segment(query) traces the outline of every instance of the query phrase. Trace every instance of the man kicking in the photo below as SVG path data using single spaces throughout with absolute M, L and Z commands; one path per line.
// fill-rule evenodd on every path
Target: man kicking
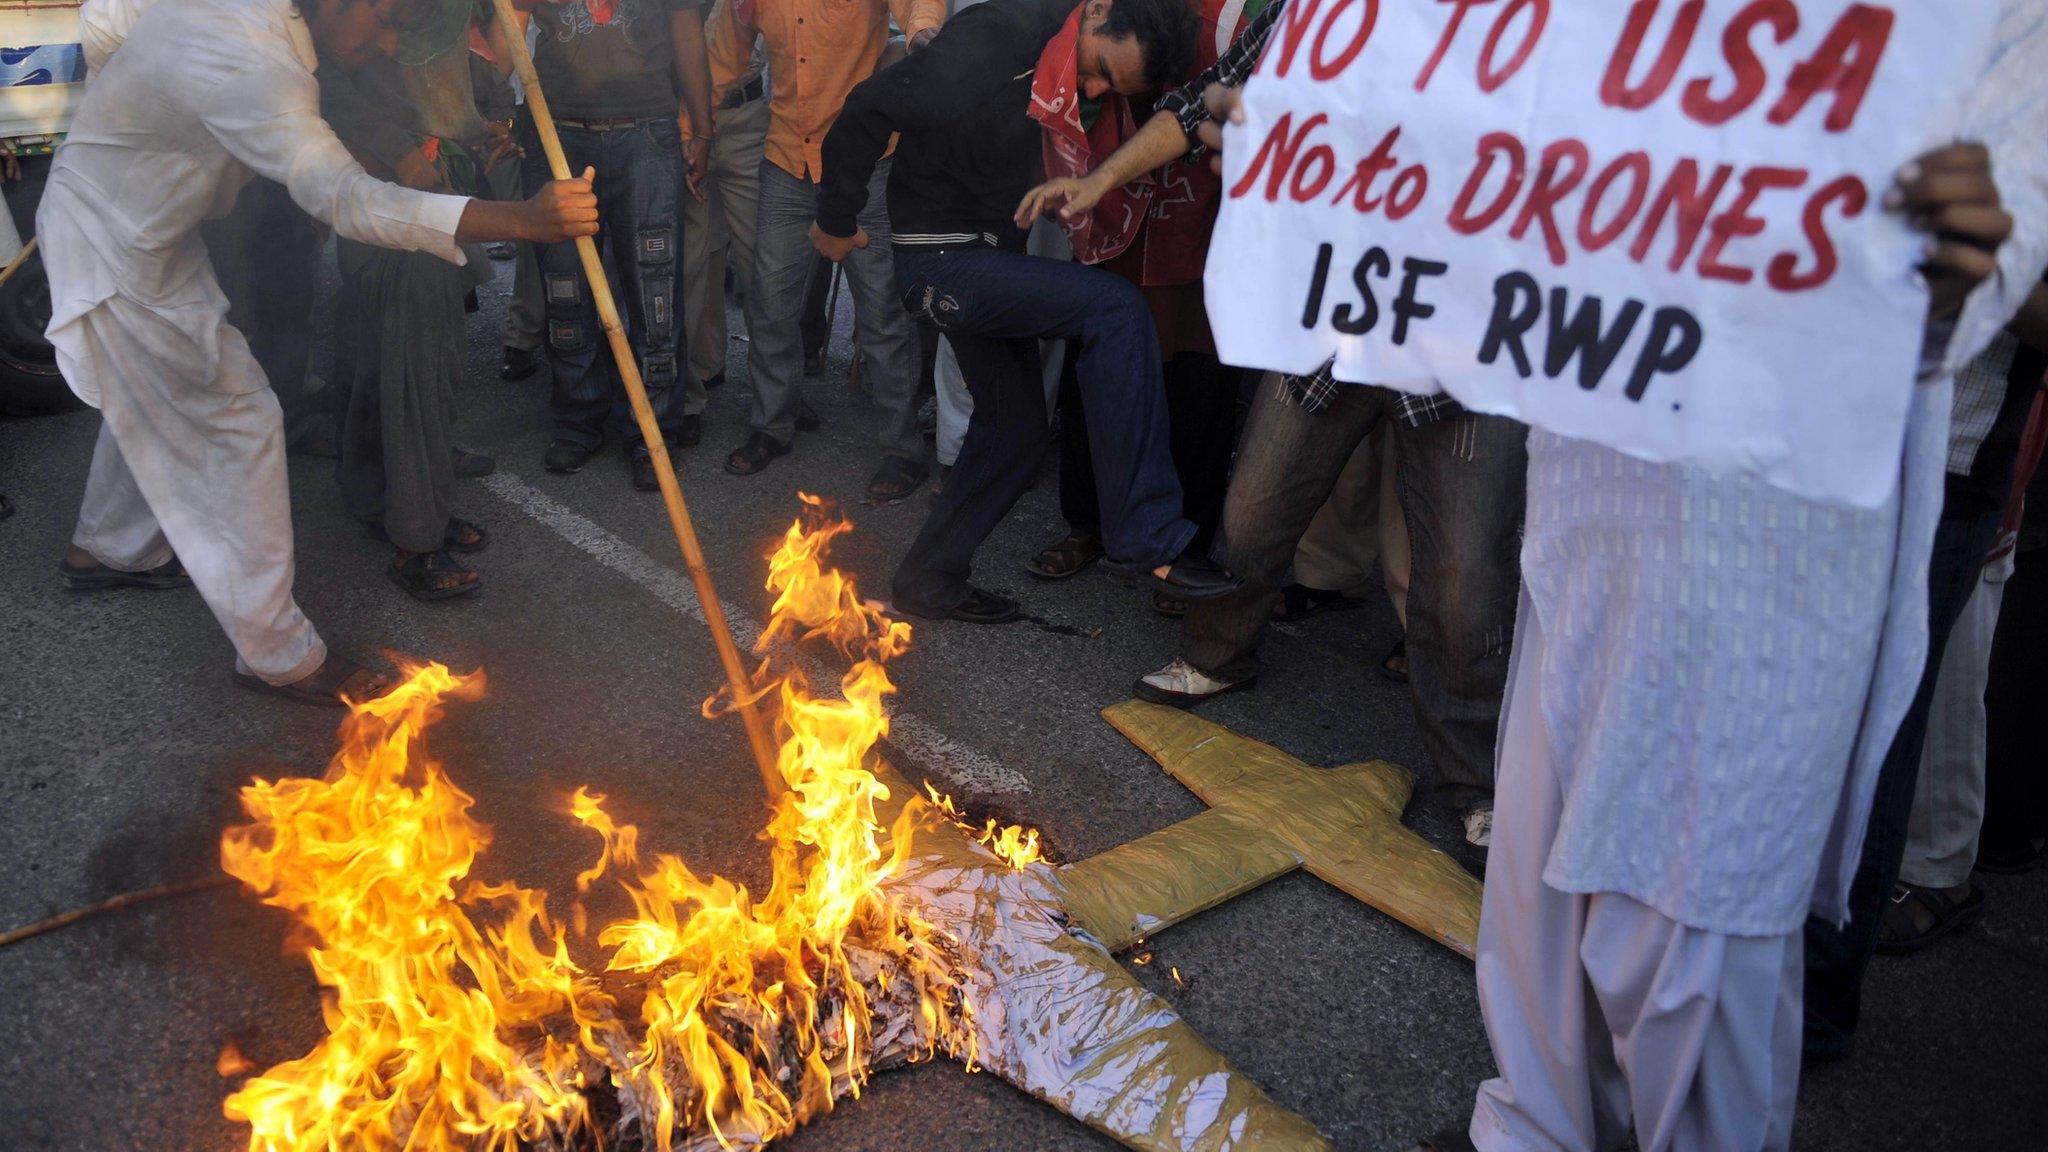
M 398 35 L 439 8 L 425 0 L 88 0 L 80 15 L 92 73 L 66 142 L 55 158 L 38 217 L 54 310 L 48 333 L 69 386 L 104 415 L 71 552 L 61 566 L 73 588 L 196 586 L 237 649 L 237 682 L 311 704 L 377 693 L 385 679 L 329 651 L 293 599 L 293 544 L 280 407 L 242 334 L 226 322 L 227 307 L 198 231 L 202 218 L 223 213 L 255 174 L 278 180 L 305 211 L 353 241 L 463 260 L 458 243 L 503 240 L 551 242 L 596 232 L 597 206 L 587 179 L 552 183 L 528 202 L 498 203 L 414 191 L 368 177 L 321 118 L 314 68 L 323 62 L 348 70 L 395 49 Z
M 887 187 L 898 290 L 910 315 L 945 332 L 959 359 L 976 407 L 959 457 L 931 515 L 894 576 L 895 605 L 917 616 L 999 624 L 1021 615 L 1015 602 L 969 585 L 971 557 L 1029 484 L 1049 440 L 1036 343 L 1042 338 L 1076 339 L 1108 558 L 1173 598 L 1200 599 L 1229 593 L 1239 582 L 1190 547 L 1197 527 L 1182 514 L 1182 492 L 1173 464 L 1158 341 L 1144 296 L 1133 284 L 1105 270 L 1024 255 L 1025 232 L 1012 219 L 1016 204 L 1043 175 L 1041 128 L 1029 115 L 1033 79 L 1050 47 L 1061 60 L 1074 53 L 1079 92 L 1087 98 L 1151 91 L 1183 76 L 1190 64 L 1199 19 L 1184 0 L 989 0 L 958 13 L 925 48 L 856 87 L 824 142 L 824 173 L 812 242 L 835 262 L 867 242 L 856 221 L 867 200 L 869 179 L 895 132 L 900 135 Z

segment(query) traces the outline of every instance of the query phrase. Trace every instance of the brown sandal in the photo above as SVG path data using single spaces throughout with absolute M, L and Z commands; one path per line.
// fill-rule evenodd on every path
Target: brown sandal
M 483 585 L 483 575 L 464 566 L 445 549 L 430 553 L 401 554 L 385 571 L 390 580 L 418 601 L 433 602 L 473 593 Z
M 1043 549 L 1024 566 L 1027 572 L 1042 579 L 1055 581 L 1068 579 L 1078 574 L 1103 557 L 1104 550 L 1100 534 L 1075 531 L 1063 539 Z
M 254 675 L 237 670 L 233 674 L 236 683 L 246 688 L 310 706 L 342 707 L 352 701 L 362 701 L 380 696 L 393 686 L 392 677 L 358 665 L 344 657 L 330 653 L 320 668 L 297 681 L 283 685 L 273 685 Z

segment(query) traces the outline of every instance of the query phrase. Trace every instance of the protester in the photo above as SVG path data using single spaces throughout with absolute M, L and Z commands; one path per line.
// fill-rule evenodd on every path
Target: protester
M 1821 912 L 1809 919 L 1806 930 L 1805 1047 L 1809 1062 L 1848 1056 L 1860 1018 L 1862 978 L 1894 899 L 1930 716 L 1948 640 L 1979 582 L 1986 555 L 1996 539 L 2015 471 L 2022 430 L 2040 384 L 2042 364 L 2035 353 L 2020 355 L 2022 341 L 2048 343 L 2048 291 L 2036 287 L 2037 300 L 2020 309 L 2012 324 L 2016 335 L 2003 335 L 1956 376 L 1942 496 L 1927 583 L 1927 649 L 1913 694 L 1879 770 L 1860 861 L 1849 893 L 1846 925 Z M 2022 220 L 2023 235 L 2048 231 L 2048 221 Z M 1968 914 L 1956 908 L 1940 910 L 1938 921 Z
M 1632 1127 L 1645 1150 L 1788 1148 L 1800 1060 L 1802 924 L 1808 913 L 1843 921 L 1879 766 L 1925 664 L 1928 559 L 1939 508 L 1951 378 L 2013 314 L 2048 260 L 2048 212 L 2043 212 L 2042 91 L 2022 70 L 2037 67 L 2041 14 L 2012 7 L 1993 68 L 1962 126 L 1992 143 L 1947 146 L 1904 167 L 1884 206 L 1930 234 L 1923 271 L 1931 292 L 1922 387 L 1914 389 L 1898 490 L 1880 507 L 1865 510 L 1807 500 L 1748 477 L 1631 459 L 1607 447 L 1546 432 L 1532 435 L 1524 582 L 1500 741 L 1498 815 L 1481 919 L 1476 980 L 1499 1075 L 1481 1086 L 1469 1126 L 1431 1138 L 1423 1149 L 1617 1148 Z M 2016 241 L 1999 192 L 2031 207 Z M 1713 559 L 1769 556 L 1771 563 L 1716 563 Z
M 1056 0 L 990 0 L 961 12 L 926 49 L 857 88 L 825 143 L 827 170 L 812 241 L 835 261 L 868 245 L 858 217 L 868 199 L 868 181 L 894 133 L 902 133 L 889 188 L 898 285 L 909 310 L 947 335 L 976 394 L 974 413 L 958 463 L 893 580 L 897 606 L 916 615 L 978 623 L 1004 623 L 1021 615 L 1016 602 L 969 584 L 971 556 L 1028 485 L 1048 439 L 1037 339 L 1063 336 L 1080 342 L 1077 372 L 1087 398 L 1108 557 L 1169 595 L 1193 599 L 1228 593 L 1238 581 L 1190 547 L 1197 527 L 1180 513 L 1181 493 L 1172 466 L 1157 341 L 1142 294 L 1129 282 L 1099 269 L 1026 256 L 1015 208 L 1042 170 L 1039 126 L 1028 116 L 1033 76 L 1047 51 L 1074 54 L 1079 91 L 1090 98 L 1142 92 L 1186 71 L 1196 19 L 1182 0 L 1092 0 L 1076 8 Z
M 766 90 L 766 54 L 756 49 L 714 110 L 713 143 L 698 196 L 683 198 L 683 334 L 687 369 L 696 386 L 709 390 L 724 384 L 729 343 L 726 284 L 729 277 L 744 298 L 754 295 L 754 242 L 760 191 L 760 172 L 771 116 Z M 707 40 L 722 20 L 714 3 L 703 4 Z
M 343 238 L 336 247 L 349 307 L 335 341 L 351 345 L 347 408 L 338 476 L 345 504 L 373 538 L 389 541 L 397 551 L 386 577 L 416 599 L 434 602 L 480 589 L 483 578 L 454 557 L 482 551 L 489 541 L 484 529 L 453 514 L 455 390 L 467 362 L 466 299 L 493 274 L 481 246 L 467 248 L 468 264 L 457 266 L 428 253 L 392 251 Z M 515 167 L 518 159 L 506 126 L 486 123 L 478 109 L 468 57 L 474 5 L 467 0 L 438 0 L 445 18 L 401 39 L 400 59 L 378 59 L 356 70 L 321 69 L 322 111 L 338 136 L 370 173 L 425 191 L 478 195 L 493 168 Z M 509 49 L 500 39 L 495 56 L 509 64 Z
M 801 313 L 815 257 L 807 232 L 818 209 L 820 183 L 831 176 L 822 148 L 852 89 L 875 72 L 888 44 L 891 13 L 905 34 L 905 50 L 914 52 L 930 41 L 947 16 L 941 0 L 747 0 L 722 7 L 711 31 L 718 90 L 735 86 L 758 39 L 770 60 L 772 119 L 759 179 L 760 197 L 754 246 L 756 290 L 746 293 L 753 400 L 750 437 L 727 458 L 726 469 L 737 475 L 755 475 L 789 450 L 799 418 L 805 350 Z M 891 164 L 882 158 L 866 170 L 865 214 L 859 219 L 872 244 L 844 261 L 866 376 L 884 418 L 878 440 L 885 457 L 866 488 L 869 499 L 894 502 L 911 494 L 929 477 L 925 446 L 916 422 L 920 347 L 895 286 L 885 194 Z
M 394 50 L 400 33 L 431 18 L 437 6 L 423 0 L 189 0 L 150 6 L 90 0 L 80 11 L 92 74 L 45 188 L 38 221 L 54 305 L 49 334 L 66 381 L 105 416 L 64 576 L 78 588 L 196 586 L 238 650 L 237 682 L 310 704 L 379 691 L 385 678 L 330 652 L 292 598 L 293 547 L 280 408 L 244 338 L 232 325 L 197 230 L 199 219 L 258 175 L 281 181 L 302 208 L 346 238 L 463 260 L 459 243 L 504 239 L 555 241 L 595 231 L 596 201 L 586 181 L 552 183 L 521 204 L 499 204 L 404 189 L 366 176 L 319 116 L 315 65 L 354 69 Z
M 1078 260 L 1122 275 L 1143 290 L 1161 346 L 1173 458 L 1183 493 L 1183 511 L 1199 529 L 1191 545 L 1206 554 L 1219 522 L 1235 444 L 1240 371 L 1220 363 L 1206 313 L 1202 278 L 1211 234 L 1221 200 L 1221 179 L 1197 160 L 1183 157 L 1104 195 L 1091 211 L 1060 216 Z M 1075 66 L 1072 57 L 1049 50 L 1041 59 L 1032 84 L 1031 114 L 1042 126 L 1049 177 L 1082 177 L 1138 130 L 1132 104 L 1116 93 L 1091 102 L 1075 91 Z M 1100 519 L 1083 400 L 1077 384 L 1064 388 L 1060 398 L 1060 504 L 1069 532 L 1026 564 L 1027 571 L 1043 579 L 1067 579 L 1093 564 L 1102 553 Z M 1244 8 L 1217 0 L 1200 0 L 1196 53 L 1184 82 L 1214 63 L 1217 43 L 1234 39 Z M 1028 194 L 1015 215 L 1018 226 L 1029 227 L 1042 215 L 1040 202 Z M 1184 602 L 1154 593 L 1154 607 L 1170 616 L 1185 611 Z
M 485 247 L 494 260 L 510 260 L 514 266 L 514 280 L 501 333 L 502 353 L 498 377 L 506 382 L 522 381 L 533 375 L 543 364 L 542 344 L 545 332 L 544 300 L 536 246 L 527 243 L 502 242 Z M 495 133 L 501 130 L 514 140 L 529 138 L 521 123 L 526 114 L 522 93 L 507 62 L 487 42 L 479 41 L 471 45 L 470 66 L 479 113 Z M 523 198 L 524 171 L 515 152 L 509 160 L 490 165 L 486 174 L 490 197 L 508 202 Z
M 682 141 L 679 115 L 696 124 L 710 124 L 710 73 L 698 0 L 542 0 L 532 6 L 532 22 L 538 33 L 533 60 L 571 170 L 594 169 L 603 215 L 599 249 L 606 251 L 622 318 L 657 423 L 671 448 L 698 443 L 706 397 L 680 370 L 676 341 L 680 199 L 706 169 L 713 138 L 704 133 Z M 636 490 L 658 490 L 654 466 L 637 423 L 629 417 L 622 383 L 573 244 L 561 243 L 541 250 L 552 384 L 551 435 L 543 466 L 556 473 L 578 473 L 603 445 L 608 423 L 619 426 Z M 525 140 L 528 188 L 538 188 L 548 178 L 548 163 L 536 133 Z
M 2041 685 L 2048 682 L 2048 463 L 2037 468 L 2028 487 L 2013 558 L 2013 572 L 2005 590 L 1992 650 L 1985 694 L 1987 741 L 1983 823 L 1976 859 L 1977 871 L 2008 874 L 2033 871 L 2048 857 L 2048 779 L 2040 768 L 2048 741 L 2048 710 L 2041 707 Z M 2029 442 L 2036 447 L 2048 434 L 2048 412 L 2037 411 Z
M 1269 378 L 1259 385 L 1243 435 L 1223 514 L 1220 559 L 1245 580 L 1242 589 L 1191 608 L 1183 624 L 1181 656 L 1133 684 L 1134 696 L 1185 708 L 1257 682 L 1259 643 L 1281 595 L 1286 566 L 1360 444 L 1382 423 L 1392 427 L 1399 454 L 1403 507 L 1412 548 L 1408 677 L 1426 745 L 1464 825 L 1468 862 L 1480 867 L 1489 840 L 1494 744 L 1512 629 L 1523 496 L 1526 428 L 1512 420 L 1465 411 L 1446 395 L 1414 396 L 1379 387 L 1338 385 L 1327 368 L 1308 378 Z M 1200 95 L 1207 84 L 1234 84 L 1250 74 L 1286 6 L 1276 2 L 1263 8 L 1209 71 L 1166 97 L 1142 129 L 1089 174 L 1035 188 L 1024 205 L 1068 217 L 1093 210 L 1112 190 L 1187 153 L 1210 116 Z

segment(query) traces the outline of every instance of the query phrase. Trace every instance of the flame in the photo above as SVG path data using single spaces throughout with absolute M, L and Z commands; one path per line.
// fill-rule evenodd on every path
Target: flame
M 979 829 L 964 817 L 949 795 L 941 794 L 928 780 L 925 784 L 926 794 L 937 816 L 944 818 L 988 849 L 1012 869 L 1021 871 L 1033 864 L 1045 862 L 1040 845 L 1038 830 L 1018 825 L 998 826 L 998 822 L 991 817 Z
M 484 680 L 427 664 L 382 699 L 351 703 L 338 753 L 324 779 L 255 780 L 240 796 L 251 822 L 223 834 L 222 867 L 295 920 L 294 940 L 322 985 L 326 1037 L 308 1054 L 252 1077 L 224 1101 L 225 1114 L 248 1125 L 251 1151 L 609 1148 L 620 1142 L 671 1152 L 687 1135 L 708 1133 L 724 1148 L 767 1143 L 860 1089 L 878 1059 L 922 1059 L 942 1049 L 972 1065 L 971 1006 L 952 972 L 949 941 L 883 888 L 905 864 L 926 806 L 911 797 L 883 841 L 877 806 L 890 796 L 865 761 L 888 729 L 886 661 L 908 649 L 911 629 L 860 598 L 853 582 L 824 564 L 831 542 L 850 527 L 806 495 L 807 510 L 770 560 L 771 621 L 760 640 L 755 692 L 779 701 L 777 768 L 787 785 L 767 826 L 771 882 L 759 897 L 725 878 L 700 876 L 672 853 L 643 864 L 637 830 L 608 816 L 603 796 L 578 788 L 569 814 L 601 840 L 597 862 L 575 878 L 579 894 L 611 875 L 631 900 L 634 913 L 598 929 L 602 962 L 578 962 L 569 941 L 583 938 L 580 902 L 568 927 L 549 917 L 543 891 L 466 880 L 491 836 L 470 814 L 473 803 L 424 749 L 444 698 L 479 696 Z M 822 638 L 852 661 L 835 698 L 813 693 L 800 667 L 774 668 L 779 650 Z M 999 834 L 987 829 L 1007 860 L 1036 858 L 1036 833 Z

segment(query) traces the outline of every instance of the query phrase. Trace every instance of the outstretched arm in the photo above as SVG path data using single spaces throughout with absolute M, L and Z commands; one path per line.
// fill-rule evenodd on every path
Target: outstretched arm
M 1162 110 L 1154 114 L 1141 129 L 1086 176 L 1053 179 L 1030 190 L 1017 207 L 1015 222 L 1020 228 L 1027 228 L 1039 217 L 1057 212 L 1062 220 L 1072 220 L 1087 214 L 1107 193 L 1140 178 L 1187 153 L 1190 141 L 1175 114 Z

